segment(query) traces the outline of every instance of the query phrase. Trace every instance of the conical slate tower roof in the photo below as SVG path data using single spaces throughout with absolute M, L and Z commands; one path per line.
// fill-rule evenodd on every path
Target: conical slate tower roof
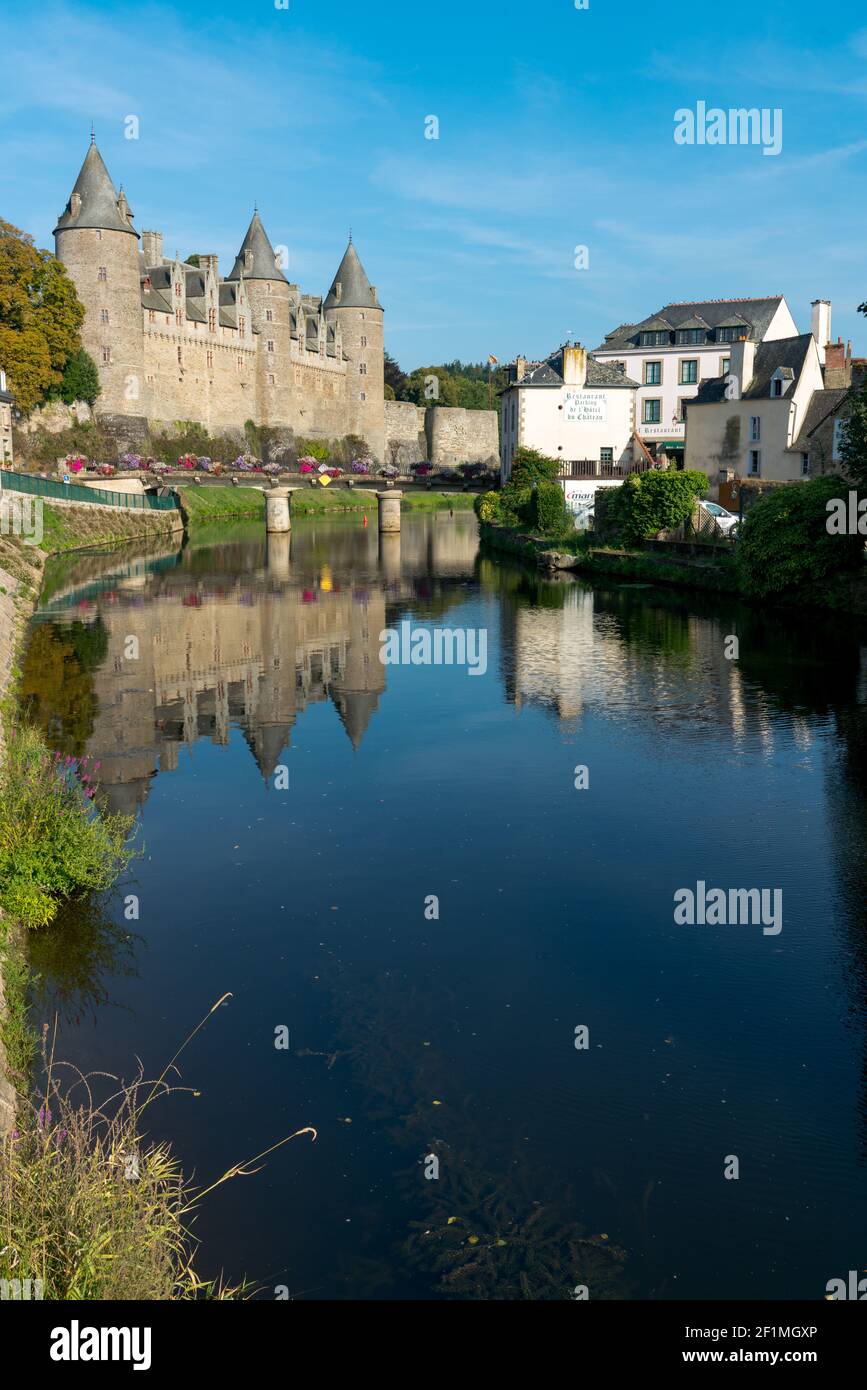
M 379 697 L 376 693 L 361 691 L 332 691 L 332 697 L 341 721 L 354 748 L 358 749 L 373 714 L 378 708 Z
M 374 290 L 370 283 L 353 244 L 350 238 L 348 246 L 323 306 L 326 310 L 336 308 L 381 308 Z
M 60 230 L 88 228 L 128 232 L 138 238 L 138 233 L 124 217 L 118 207 L 118 197 L 105 164 L 94 141 L 90 146 L 65 209 L 59 218 L 55 233 Z
M 237 280 L 243 275 L 245 279 L 286 280 L 282 270 L 277 266 L 275 253 L 256 209 L 243 242 L 228 280 Z M 246 253 L 251 252 L 249 265 L 246 264 Z

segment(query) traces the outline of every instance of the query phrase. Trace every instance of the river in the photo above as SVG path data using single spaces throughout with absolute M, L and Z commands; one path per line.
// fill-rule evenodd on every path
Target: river
M 114 895 L 70 907 L 33 944 L 36 1024 L 58 1020 L 57 1054 L 86 1071 L 157 1074 L 219 997 L 231 995 L 182 1054 L 177 1091 L 152 1111 L 151 1137 L 168 1140 L 200 1186 L 308 1124 L 319 1133 L 290 1142 L 207 1198 L 195 1224 L 202 1272 L 252 1279 L 262 1298 L 571 1298 L 584 1287 L 592 1298 L 822 1298 L 827 1280 L 863 1266 L 867 1205 L 867 923 L 867 649 L 864 632 L 843 618 L 769 613 L 675 590 L 546 580 L 480 553 L 473 516 L 404 516 L 402 536 L 379 545 L 374 516 L 305 520 L 268 544 L 256 526 L 203 534 L 181 550 L 78 557 L 51 565 L 24 664 L 24 700 L 56 749 L 98 760 L 102 804 L 136 815 L 142 853 Z M 780 931 L 758 923 L 684 925 L 675 920 L 675 893 L 699 886 L 780 891 Z M 380 634 L 401 625 L 485 634 L 484 664 L 382 664 Z

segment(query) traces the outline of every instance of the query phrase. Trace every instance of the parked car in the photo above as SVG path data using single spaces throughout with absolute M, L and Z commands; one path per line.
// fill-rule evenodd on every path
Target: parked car
M 729 511 L 716 502 L 702 501 L 700 505 L 716 522 L 725 535 L 734 534 L 739 524 L 739 517 Z

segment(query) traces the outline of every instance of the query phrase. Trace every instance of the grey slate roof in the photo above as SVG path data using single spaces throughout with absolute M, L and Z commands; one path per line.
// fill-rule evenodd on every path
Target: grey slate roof
M 752 384 L 742 393 L 741 400 L 770 399 L 770 381 L 778 368 L 790 369 L 793 379 L 797 380 L 801 374 L 812 340 L 810 333 L 789 338 L 758 343 L 755 354 Z M 697 395 L 690 404 L 716 403 L 725 399 L 725 377 L 706 378 L 701 381 Z
M 287 283 L 282 270 L 277 266 L 275 253 L 257 211 L 255 211 L 232 270 L 226 278 L 230 280 L 237 280 L 243 275 L 245 279 L 282 280 Z M 250 252 L 248 264 L 246 253 Z
M 331 287 L 324 301 L 325 309 L 353 307 L 362 308 L 381 308 L 374 290 L 370 283 L 351 240 L 350 240 Z M 340 288 L 339 298 L 337 291 L 338 284 Z
M 793 452 L 809 452 L 811 434 L 826 420 L 835 413 L 849 394 L 849 388 L 826 388 L 813 392 L 809 403 L 797 438 L 790 447 Z
M 160 291 L 153 288 L 146 290 L 143 286 L 141 294 L 141 303 L 144 308 L 171 315 L 173 311 L 170 299 L 166 298 Z
M 118 198 L 109 174 L 96 145 L 91 143 L 66 207 L 58 220 L 55 231 L 81 228 L 100 229 L 126 232 L 138 238 L 138 234 L 130 223 L 122 215 L 118 206 Z M 80 202 L 75 212 L 72 207 L 78 198 Z
M 518 381 L 509 383 L 506 390 L 513 386 L 528 387 L 560 387 L 564 385 L 562 374 L 562 347 L 540 363 L 530 363 L 524 376 Z M 622 387 L 635 390 L 639 384 L 626 376 L 624 371 L 614 363 L 599 362 L 588 352 L 585 386 L 589 388 L 596 387 Z
M 712 329 L 729 326 L 736 327 L 747 323 L 752 329 L 752 336 L 758 339 L 763 338 L 784 296 L 776 296 L 767 298 L 694 302 L 667 305 L 644 321 L 615 329 L 595 351 L 607 351 L 636 346 L 640 332 L 662 329 L 670 325 L 673 330 L 694 326 L 693 319 L 700 318 Z

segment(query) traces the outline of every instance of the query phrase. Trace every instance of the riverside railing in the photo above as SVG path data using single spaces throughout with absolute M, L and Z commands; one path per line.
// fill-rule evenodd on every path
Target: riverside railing
M 179 503 L 175 493 L 162 497 L 147 493 L 140 494 L 94 488 L 72 483 L 62 483 L 32 475 L 16 473 L 8 470 L 0 470 L 0 490 L 9 490 L 39 496 L 44 498 L 153 511 L 166 511 L 178 509 Z

